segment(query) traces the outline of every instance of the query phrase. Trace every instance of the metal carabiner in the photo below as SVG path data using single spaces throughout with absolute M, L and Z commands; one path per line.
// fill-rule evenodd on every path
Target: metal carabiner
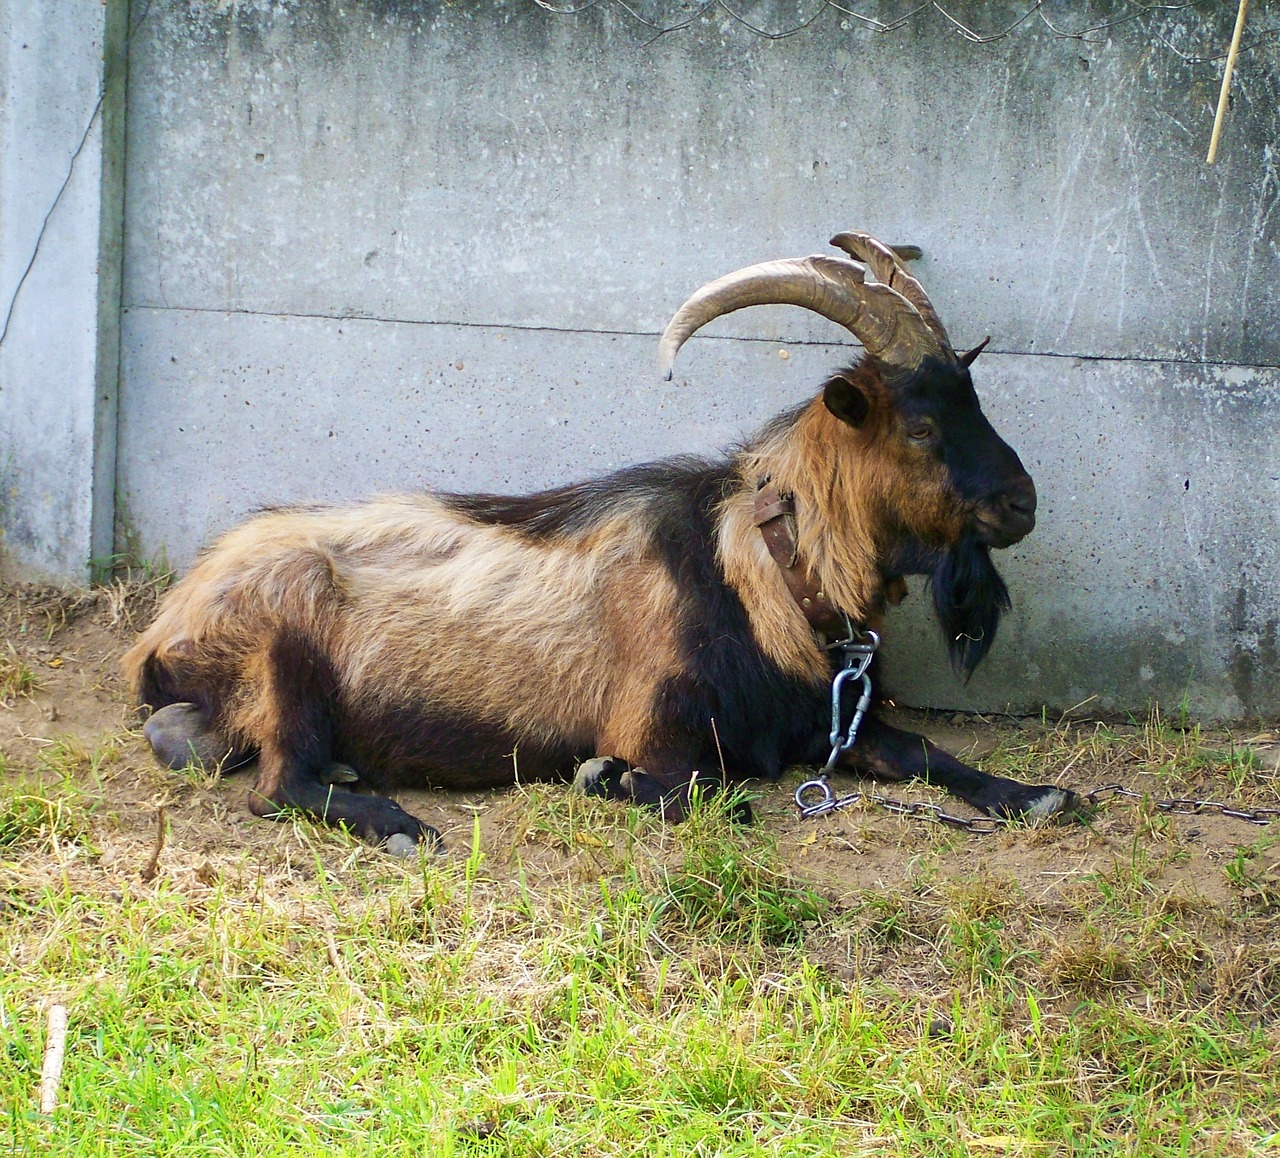
M 822 770 L 824 775 L 833 769 L 839 756 L 853 748 L 857 733 L 871 702 L 872 688 L 869 670 L 874 654 L 880 643 L 880 638 L 876 632 L 869 630 L 855 642 L 853 636 L 839 645 L 845 654 L 845 666 L 832 680 L 832 721 L 829 739 L 832 746 L 830 755 Z M 862 690 L 847 729 L 842 729 L 842 693 L 848 680 L 861 680 Z

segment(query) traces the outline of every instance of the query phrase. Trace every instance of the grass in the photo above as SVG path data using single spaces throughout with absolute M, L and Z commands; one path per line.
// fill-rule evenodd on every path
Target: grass
M 0 1150 L 49 1155 L 912 1155 L 1260 1155 L 1280 1152 L 1280 877 L 1274 877 L 1280 836 L 1247 827 L 1215 868 L 1219 893 L 1183 892 L 1167 884 L 1195 850 L 1178 821 L 1133 809 L 1084 827 L 965 839 L 882 817 L 871 828 L 906 867 L 890 884 L 839 888 L 799 876 L 769 821 L 744 829 L 728 820 L 729 803 L 709 802 L 687 823 L 668 829 L 648 815 L 536 785 L 516 790 L 504 828 L 475 816 L 469 840 L 447 856 L 400 862 L 304 823 L 256 827 L 257 843 L 238 846 L 232 829 L 214 854 L 191 851 L 220 788 L 153 775 L 187 801 L 156 879 L 143 883 L 116 789 L 129 737 L 46 746 L 36 767 L 0 770 Z M 1129 732 L 1059 729 L 1003 743 L 986 765 L 1042 780 L 1067 765 L 1226 792 L 1240 763 L 1227 749 L 1155 719 Z M 1113 853 L 1048 895 L 980 859 L 1036 840 L 1071 850 L 1105 844 Z M 71 1019 L 60 1106 L 49 1118 L 34 1112 L 48 1002 L 66 1003 Z M 1251 767 L 1245 793 L 1269 800 L 1266 770 Z

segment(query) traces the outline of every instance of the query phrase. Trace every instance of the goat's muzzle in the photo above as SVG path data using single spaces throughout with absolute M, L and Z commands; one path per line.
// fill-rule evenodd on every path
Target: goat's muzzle
M 978 541 L 987 547 L 1004 548 L 1018 542 L 1031 532 L 1035 525 L 1037 498 L 1034 483 L 1029 475 L 1023 474 L 1012 482 L 1007 488 L 977 504 L 974 511 Z

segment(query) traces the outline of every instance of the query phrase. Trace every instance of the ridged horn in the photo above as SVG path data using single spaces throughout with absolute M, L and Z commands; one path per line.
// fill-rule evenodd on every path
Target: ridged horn
M 888 247 L 866 232 L 851 231 L 838 234 L 829 242 L 870 268 L 877 280 L 897 291 L 912 304 L 948 350 L 952 348 L 948 335 L 921 284 L 906 269 L 902 259 L 916 259 L 922 254 L 918 247 Z
M 956 358 L 944 336 L 940 337 L 908 298 L 887 284 L 865 282 L 865 266 L 848 258 L 824 255 L 812 255 L 802 258 L 770 261 L 739 270 L 702 286 L 679 308 L 668 324 L 659 344 L 660 371 L 665 379 L 671 378 L 673 360 L 681 346 L 692 334 L 715 318 L 753 305 L 792 304 L 815 312 L 844 327 L 863 344 L 869 355 L 891 366 L 913 370 L 929 355 L 952 363 Z

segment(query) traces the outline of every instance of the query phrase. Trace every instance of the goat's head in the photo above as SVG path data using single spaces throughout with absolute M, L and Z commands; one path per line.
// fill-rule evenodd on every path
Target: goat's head
M 845 469 L 859 472 L 864 500 L 874 508 L 867 532 L 875 536 L 885 572 L 930 574 L 936 607 L 958 666 L 970 672 L 989 646 L 1008 595 L 987 554 L 990 548 L 1008 547 L 1030 533 L 1035 523 L 1036 495 L 1034 483 L 1011 447 L 996 433 L 981 409 L 968 369 L 982 347 L 958 356 L 926 294 L 895 252 L 865 233 L 841 233 L 831 241 L 849 257 L 821 255 L 763 263 L 720 278 L 695 293 L 672 318 L 660 342 L 660 364 L 668 378 L 675 354 L 689 336 L 716 317 L 755 304 L 793 304 L 812 310 L 848 329 L 862 344 L 867 354 L 859 365 L 831 376 L 822 393 L 826 408 L 836 419 L 833 438 L 858 448 Z

